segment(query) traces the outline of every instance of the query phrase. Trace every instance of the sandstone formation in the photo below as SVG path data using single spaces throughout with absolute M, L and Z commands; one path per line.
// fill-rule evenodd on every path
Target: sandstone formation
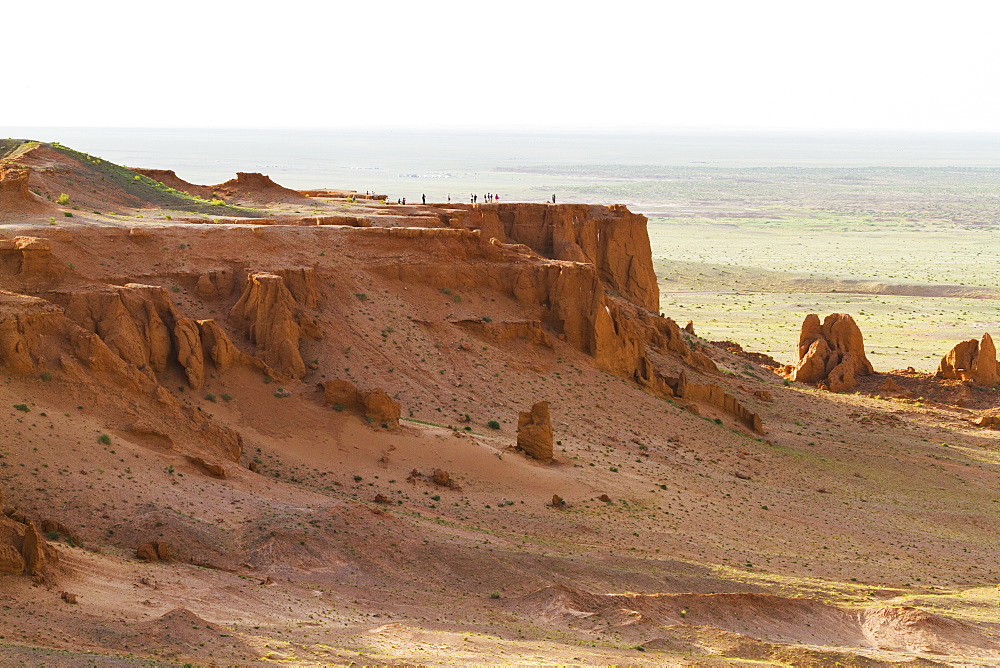
M 32 521 L 22 518 L 24 523 L 6 515 L 0 515 L 0 574 L 18 575 L 23 573 L 31 575 L 40 573 L 52 566 L 58 564 L 58 554 L 43 538 Z
M 454 322 L 458 326 L 469 331 L 474 335 L 486 341 L 500 345 L 504 345 L 517 340 L 528 342 L 550 348 L 552 344 L 551 340 L 540 321 L 520 321 L 486 322 L 481 319 L 465 319 Z
M 553 438 L 549 405 L 547 401 L 542 401 L 534 404 L 530 411 L 519 413 L 517 431 L 517 447 L 533 458 L 543 462 L 550 462 L 553 457 Z
M 7 213 L 22 213 L 41 212 L 51 208 L 51 205 L 43 201 L 30 191 L 29 184 L 31 169 L 12 167 L 0 167 L 0 212 Z
M 985 414 L 987 415 L 982 415 L 972 420 L 972 424 L 979 427 L 994 430 L 1000 430 L 1000 414 Z
M 959 343 L 941 360 L 936 374 L 938 378 L 963 380 L 970 381 L 978 385 L 992 385 L 1000 382 L 1000 376 L 998 372 L 995 346 L 989 333 L 985 333 L 980 341 L 973 339 Z
M 266 362 L 280 372 L 299 379 L 306 374 L 306 368 L 299 349 L 300 338 L 304 335 L 319 339 L 320 333 L 310 318 L 304 312 L 301 306 L 315 305 L 314 290 L 310 289 L 305 272 L 291 274 L 290 286 L 297 291 L 304 302 L 300 304 L 281 275 L 274 273 L 260 272 L 249 274 L 245 289 L 229 314 L 229 323 L 246 334 L 247 338 L 255 344 Z
M 138 396 L 162 414 L 157 423 L 148 427 L 168 436 L 168 441 L 203 447 L 228 459 L 237 460 L 242 449 L 242 440 L 236 432 L 217 425 L 199 411 L 186 407 L 162 388 L 156 376 L 174 362 L 182 368 L 190 381 L 199 382 L 202 370 L 197 363 L 196 347 L 188 337 L 188 356 L 177 358 L 182 349 L 174 337 L 178 316 L 159 287 L 128 284 L 124 287 L 71 294 L 64 314 L 52 303 L 40 299 L 0 293 L 0 367 L 11 373 L 57 372 L 65 379 L 92 388 L 95 383 L 105 383 Z M 193 336 L 192 329 L 182 327 L 182 333 Z
M 433 469 L 431 476 L 431 482 L 435 485 L 452 489 L 459 489 L 458 485 L 450 476 L 448 471 L 441 469 Z
M 211 191 L 228 200 L 235 198 L 250 200 L 258 203 L 281 202 L 300 202 L 307 199 L 296 191 L 283 187 L 271 180 L 268 176 L 258 173 L 237 172 L 236 178 L 211 187 Z
M 500 204 L 464 208 L 452 225 L 481 230 L 485 241 L 494 238 L 501 242 L 523 244 L 546 258 L 590 263 L 595 266 L 600 277 L 610 288 L 638 306 L 658 313 L 659 291 L 652 263 L 645 216 L 631 213 L 625 206 L 599 207 L 588 205 Z
M 856 377 L 873 373 L 873 369 L 865 354 L 863 338 L 860 330 L 850 314 L 830 314 L 821 325 L 817 314 L 809 314 L 804 320 L 799 339 L 797 364 L 780 368 L 779 375 L 794 381 L 820 384 L 835 392 L 849 392 L 855 389 Z
M 161 561 L 172 561 L 171 551 L 169 543 L 158 541 L 150 541 L 139 546 L 136 551 L 136 558 L 146 561 L 152 562 Z
M 227 477 L 225 469 L 222 465 L 207 461 L 201 457 L 187 456 L 187 461 L 203 472 L 212 477 L 223 479 Z
M 398 428 L 401 411 L 400 404 L 389 396 L 385 391 L 379 388 L 360 390 L 348 381 L 336 379 L 320 383 L 316 386 L 324 392 L 324 405 L 332 406 L 340 410 L 345 409 L 362 414 L 368 421 L 373 423 L 384 424 L 391 428 Z
M 740 424 L 754 432 L 760 434 L 764 433 L 761 419 L 759 415 L 748 410 L 733 396 L 714 383 L 700 384 L 689 382 L 687 378 L 686 372 L 682 371 L 674 387 L 674 391 L 677 397 L 707 405 L 719 409 L 735 418 Z
M 27 292 L 41 291 L 50 289 L 57 285 L 68 273 L 67 267 L 52 256 L 52 240 L 26 236 L 17 236 L 12 239 L 0 239 L 0 274 L 8 285 Z

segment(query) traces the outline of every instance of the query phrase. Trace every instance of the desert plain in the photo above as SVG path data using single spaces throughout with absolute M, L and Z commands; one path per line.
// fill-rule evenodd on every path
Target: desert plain
M 3 139 L 0 143 L 0 481 L 2 485 L 0 655 L 8 665 L 648 664 L 653 665 L 994 665 L 1000 662 L 998 548 L 997 381 L 984 336 L 995 322 L 996 275 L 983 257 L 994 257 L 988 175 L 926 176 L 950 197 L 931 210 L 903 170 L 873 170 L 864 211 L 848 193 L 828 201 L 778 169 L 727 189 L 738 203 L 698 186 L 677 194 L 678 207 L 644 206 L 641 188 L 620 199 L 613 173 L 575 189 L 563 174 L 567 203 L 398 204 L 349 190 L 292 190 L 252 172 L 215 185 L 194 185 L 169 172 L 118 165 L 58 144 Z M 798 330 L 807 314 L 849 313 L 831 330 Z M 950 378 L 934 375 L 943 356 L 969 338 L 984 355 L 953 354 Z M 683 182 L 661 174 L 642 189 Z

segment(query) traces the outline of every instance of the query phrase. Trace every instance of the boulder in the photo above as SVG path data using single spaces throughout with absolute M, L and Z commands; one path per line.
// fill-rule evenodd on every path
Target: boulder
M 980 341 L 973 339 L 959 343 L 941 360 L 936 375 L 940 378 L 948 379 L 967 380 L 979 385 L 992 385 L 1000 382 L 997 370 L 996 349 L 989 333 L 985 333 Z
M 373 422 L 386 425 L 393 428 L 398 427 L 401 413 L 401 407 L 399 402 L 394 400 L 383 390 L 379 388 L 360 391 L 360 395 L 365 417 Z
M 136 552 L 136 558 L 151 562 L 160 561 L 168 561 L 172 560 L 170 547 L 169 543 L 158 541 L 151 541 L 141 545 Z
M 519 413 L 517 432 L 517 447 L 531 457 L 540 461 L 547 462 L 551 461 L 553 457 L 553 440 L 549 404 L 545 400 L 534 404 L 530 411 Z
M 391 398 L 385 391 L 379 388 L 360 390 L 347 380 L 335 379 L 320 383 L 316 386 L 324 391 L 324 404 L 342 410 L 346 409 L 361 414 L 369 421 L 374 423 L 383 424 L 391 428 L 398 428 L 401 409 L 400 403 Z
M 225 469 L 222 465 L 215 463 L 209 462 L 200 457 L 188 456 L 186 458 L 190 463 L 203 472 L 212 477 L 223 479 L 227 478 Z

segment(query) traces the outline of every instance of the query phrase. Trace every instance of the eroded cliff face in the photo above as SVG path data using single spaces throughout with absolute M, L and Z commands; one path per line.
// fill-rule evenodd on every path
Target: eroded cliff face
M 659 310 L 659 292 L 653 266 L 645 216 L 632 213 L 625 206 L 559 205 L 517 203 L 475 206 L 462 209 L 451 219 L 453 225 L 481 231 L 484 241 L 494 238 L 503 243 L 522 244 L 545 258 L 594 264 L 600 279 L 610 290 L 639 306 L 655 312 Z
M 355 248 L 367 259 L 357 263 L 353 251 L 340 252 L 320 266 L 247 266 L 241 262 L 240 246 L 268 245 L 262 227 L 213 231 L 229 258 L 185 275 L 183 261 L 161 276 L 126 274 L 140 280 L 112 283 L 86 278 L 55 251 L 52 239 L 29 237 L 0 240 L 0 278 L 9 290 L 0 324 L 0 366 L 13 373 L 55 373 L 79 383 L 103 382 L 144 398 L 150 412 L 161 411 L 160 419 L 138 416 L 124 427 L 152 441 L 174 444 L 194 442 L 192 456 L 239 458 L 242 447 L 238 433 L 213 426 L 212 419 L 188 408 L 168 389 L 177 373 L 191 391 L 201 391 L 211 379 L 242 369 L 263 378 L 295 383 L 311 374 L 329 346 L 351 350 L 330 310 L 347 313 L 346 300 L 361 299 L 366 275 L 396 282 L 392 291 L 405 301 L 407 287 L 423 286 L 500 296 L 510 301 L 511 314 L 499 320 L 446 316 L 444 322 L 499 346 L 518 340 L 548 349 L 565 344 L 591 357 L 596 368 L 629 380 L 651 394 L 665 398 L 678 397 L 678 387 L 712 384 L 679 382 L 676 366 L 710 376 L 718 372 L 712 360 L 689 344 L 675 322 L 658 314 L 649 285 L 655 286 L 643 219 L 619 208 L 504 205 L 486 213 L 499 227 L 485 240 L 484 229 L 341 227 L 325 230 L 325 249 Z M 138 227 L 108 239 L 143 254 L 145 267 L 165 261 L 153 228 Z M 355 400 L 369 419 L 395 424 L 400 410 L 390 378 L 384 394 L 361 393 Z M 684 399 L 713 406 L 750 429 L 759 430 L 759 420 L 747 415 L 733 395 L 690 391 Z M 76 248 L 72 234 L 57 234 L 63 251 Z M 341 275 L 352 277 L 354 296 L 339 290 Z M 471 207 L 461 215 L 480 215 L 485 212 Z M 178 284 L 187 286 L 188 293 L 178 293 Z
M 677 397 L 678 377 L 662 368 L 651 358 L 652 352 L 676 360 L 685 367 L 703 374 L 718 374 L 717 366 L 708 356 L 689 345 L 675 322 L 633 301 L 609 292 L 597 265 L 588 261 L 556 260 L 543 258 L 525 244 L 506 244 L 491 236 L 491 242 L 467 247 L 449 263 L 432 265 L 424 263 L 388 263 L 372 269 L 402 284 L 424 284 L 446 291 L 458 286 L 472 290 L 495 290 L 507 295 L 537 317 L 542 329 L 591 357 L 596 368 L 633 381 L 650 394 L 666 398 Z M 711 382 L 704 387 L 715 387 L 716 391 L 692 392 L 688 400 L 709 405 L 734 418 L 738 424 L 759 433 L 763 430 L 759 416 L 742 407 L 737 399 Z M 456 323 L 465 328 L 489 332 L 497 327 L 523 329 L 523 324 L 482 322 L 474 326 L 467 320 Z M 538 231 L 526 239 L 535 243 L 546 236 Z M 545 339 L 525 332 L 524 336 L 545 345 Z M 546 209 L 544 205 L 523 205 L 531 209 Z M 536 224 L 546 225 L 544 218 L 538 218 Z M 485 230 L 475 230 L 483 237 Z
M 315 306 L 318 300 L 314 284 L 315 272 L 303 270 L 284 270 L 280 273 L 257 272 L 249 275 L 244 291 L 230 312 L 229 323 L 238 330 L 244 332 L 247 338 L 256 345 L 264 360 L 279 371 L 298 379 L 305 375 L 306 368 L 300 352 L 299 343 L 302 336 L 320 338 L 322 334 L 302 307 Z

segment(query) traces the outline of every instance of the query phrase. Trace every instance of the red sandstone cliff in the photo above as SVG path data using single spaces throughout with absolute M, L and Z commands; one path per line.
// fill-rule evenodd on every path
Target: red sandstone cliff
M 659 292 L 653 267 L 645 216 L 631 212 L 624 206 L 556 205 L 515 203 L 475 206 L 459 209 L 453 225 L 480 230 L 485 240 L 494 238 L 503 243 L 523 244 L 542 256 L 550 259 L 592 263 L 597 269 L 600 279 L 613 291 L 639 306 L 658 313 Z

